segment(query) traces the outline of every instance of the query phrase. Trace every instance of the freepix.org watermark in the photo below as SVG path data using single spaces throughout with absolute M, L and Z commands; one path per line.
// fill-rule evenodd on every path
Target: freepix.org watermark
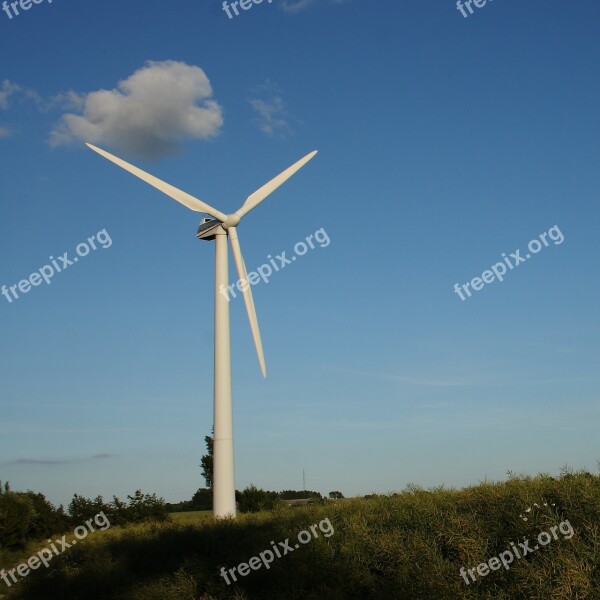
M 478 8 L 484 7 L 488 1 L 493 1 L 491 0 L 465 0 L 464 5 L 461 0 L 457 0 L 457 10 L 460 11 L 464 18 L 466 18 L 470 15 L 474 14 L 474 11 L 471 5 L 474 4 Z M 465 6 L 467 10 L 468 8 L 469 14 L 465 11 Z
M 321 531 L 326 538 L 331 537 L 334 533 L 334 529 L 329 519 L 327 518 L 309 527 L 310 531 L 304 530 L 299 532 L 297 538 L 299 543 L 291 546 L 288 537 L 284 542 L 280 542 L 276 545 L 274 541 L 270 541 L 272 549 L 261 551 L 258 556 L 254 556 L 246 563 L 240 563 L 237 567 L 233 567 L 227 571 L 223 566 L 220 571 L 220 575 L 225 579 L 227 586 L 231 584 L 228 573 L 234 581 L 238 581 L 235 574 L 236 568 L 238 574 L 245 577 L 253 570 L 255 571 L 261 569 L 263 565 L 268 570 L 275 557 L 279 558 L 300 548 L 300 544 L 306 544 L 319 536 L 317 529 Z
M 99 248 L 106 249 L 112 245 L 112 240 L 106 229 L 102 230 L 88 238 L 86 242 L 79 243 L 75 249 L 76 255 L 70 260 L 68 251 L 64 253 L 56 259 L 52 256 L 48 257 L 51 264 L 46 264 L 37 271 L 31 274 L 28 279 L 23 279 L 17 284 L 10 286 L 2 285 L 0 292 L 9 303 L 11 303 L 22 295 L 28 293 L 32 288 L 40 285 L 43 281 L 49 286 L 55 274 L 62 272 L 79 261 L 80 256 L 82 258 Z
M 319 247 L 324 248 L 330 244 L 330 239 L 324 228 L 323 227 L 306 237 L 304 241 L 297 242 L 294 246 L 294 255 L 287 257 L 285 251 L 273 258 L 270 254 L 266 258 L 270 261 L 261 265 L 254 271 L 248 272 L 248 279 L 239 279 L 236 283 L 230 284 L 227 288 L 223 285 L 221 285 L 219 292 L 231 302 L 231 296 L 236 299 L 237 295 L 235 289 L 242 293 L 251 285 L 255 285 L 261 281 L 268 283 L 274 272 L 277 272 L 296 261 L 298 257 L 303 256 L 310 250 L 314 250 L 317 243 Z
M 232 13 L 230 9 L 232 9 L 236 17 L 240 14 L 237 8 L 238 3 L 240 8 L 246 11 L 253 7 L 254 4 L 259 4 L 263 2 L 263 0 L 237 0 L 230 3 L 226 0 L 224 0 L 222 7 L 226 13 L 229 19 L 233 19 Z M 267 0 L 270 5 L 273 0 Z
M 66 535 L 53 541 L 48 538 L 49 548 L 44 548 L 32 556 L 25 562 L 21 563 L 14 568 L 7 571 L 3 569 L 0 572 L 0 577 L 9 588 L 18 581 L 15 572 L 22 578 L 26 577 L 31 571 L 39 568 L 42 564 L 47 568 L 51 559 L 59 555 L 67 549 L 77 544 L 77 540 L 82 540 L 86 538 L 89 532 L 95 532 L 94 524 L 102 531 L 107 530 L 111 525 L 109 520 L 103 511 L 81 525 L 75 528 L 73 533 L 77 539 L 73 539 L 69 544 L 66 539 Z
M 475 570 L 479 576 L 484 577 L 492 571 L 498 570 L 503 566 L 508 571 L 515 558 L 520 559 L 536 551 L 541 547 L 546 546 L 553 540 L 558 539 L 557 529 L 562 534 L 564 539 L 571 539 L 575 532 L 569 521 L 565 520 L 558 525 L 550 528 L 551 535 L 547 531 L 540 532 L 537 538 L 537 543 L 532 549 L 528 539 L 518 543 L 520 550 L 511 542 L 512 551 L 508 550 L 502 552 L 497 556 L 490 558 L 487 562 L 481 563 L 476 567 L 467 570 L 461 566 L 460 573 L 467 585 L 471 583 L 467 577 L 467 572 L 474 583 L 476 581 Z
M 462 301 L 466 300 L 463 291 L 471 298 L 470 286 L 473 291 L 480 291 L 485 284 L 491 283 L 495 280 L 502 282 L 509 269 L 512 270 L 531 257 L 550 245 L 548 238 L 556 245 L 562 244 L 564 240 L 564 236 L 556 224 L 547 231 L 543 233 L 537 238 L 530 241 L 528 245 L 529 252 L 523 257 L 518 249 L 507 258 L 506 253 L 502 253 L 503 261 L 497 263 L 489 270 L 485 270 L 480 277 L 474 277 L 471 281 L 461 285 L 454 283 L 454 292 L 459 296 Z
M 15 16 L 19 16 L 19 7 L 22 11 L 26 11 L 32 8 L 33 5 L 42 3 L 45 0 L 21 0 L 10 2 L 4 0 L 2 3 L 2 10 L 5 12 L 9 19 L 11 19 Z M 50 5 L 54 0 L 47 0 Z

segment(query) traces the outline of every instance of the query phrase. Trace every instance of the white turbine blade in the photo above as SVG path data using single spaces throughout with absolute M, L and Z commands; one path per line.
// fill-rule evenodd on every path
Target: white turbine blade
M 226 219 L 226 215 L 207 204 L 155 177 L 117 157 L 99 148 L 87 143 L 88 147 L 107 159 L 111 161 L 144 181 L 167 195 L 193 211 L 205 213 L 210 215 L 222 222 Z
M 257 317 L 247 273 L 235 227 L 228 227 L 228 233 L 237 270 L 240 280 L 245 283 L 243 293 L 249 320 L 255 345 L 262 373 L 266 379 L 266 368 Z
M 318 153 L 316 150 L 305 156 L 264 185 L 248 197 L 242 207 L 235 212 L 240 218 L 249 212 L 259 204 L 274 191 L 293 175 Z

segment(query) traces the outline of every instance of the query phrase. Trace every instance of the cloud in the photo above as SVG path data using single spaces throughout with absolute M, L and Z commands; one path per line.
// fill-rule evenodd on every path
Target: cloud
M 0 109 L 7 109 L 9 105 L 9 98 L 21 89 L 19 86 L 8 80 L 4 80 L 0 86 Z
M 212 97 L 212 87 L 202 68 L 171 60 L 159 62 L 150 61 L 111 90 L 98 90 L 81 96 L 72 91 L 62 96 L 63 100 L 69 101 L 81 114 L 68 113 L 64 115 L 51 133 L 49 142 L 53 147 L 87 141 L 98 144 L 113 145 L 139 156 L 154 158 L 175 152 L 180 142 L 187 138 L 207 139 L 216 135 L 223 123 L 222 109 Z
M 67 463 L 74 462 L 73 460 L 45 459 L 31 459 L 21 458 L 3 464 L 6 465 L 46 465 L 63 464 Z
M 8 80 L 3 80 L 0 86 L 0 109 L 4 110 L 8 109 L 9 105 L 9 100 L 11 96 L 20 91 L 20 87 L 13 83 Z M 6 127 L 0 125 L 0 139 L 10 137 L 13 133 Z
M 278 135 L 283 136 L 289 132 L 290 128 L 287 119 L 287 112 L 280 87 L 268 80 L 267 83 L 251 88 L 250 92 L 255 97 L 247 99 L 251 106 L 258 115 L 255 121 L 262 132 L 270 136 Z
M 281 0 L 280 6 L 283 11 L 291 14 L 295 14 L 312 6 L 329 4 L 339 5 L 347 3 L 349 0 Z
M 19 100 L 25 99 L 32 101 L 40 108 L 44 102 L 39 94 L 34 90 L 15 83 L 5 79 L 0 86 L 0 109 L 9 109 L 9 100 L 13 96 Z
M 66 110 L 73 110 L 82 111 L 85 106 L 86 94 L 80 94 L 70 89 L 69 91 L 60 93 L 45 101 L 40 99 L 38 105 L 41 110 L 45 112 L 52 109 L 58 108 Z
M 67 464 L 84 461 L 108 458 L 112 457 L 113 455 L 106 453 L 100 453 L 91 457 L 64 459 L 39 459 L 21 458 L 6 462 L 1 464 L 6 465 L 50 465 Z
M 75 92 L 71 91 L 59 94 L 51 98 L 45 99 L 36 91 L 32 89 L 10 81 L 5 79 L 0 85 L 0 110 L 8 110 L 15 101 L 19 102 L 28 101 L 33 103 L 38 111 L 43 112 L 47 112 L 54 109 L 73 109 L 81 106 L 82 100 Z M 14 131 L 5 126 L 0 126 L 0 139 L 9 137 L 13 135 Z

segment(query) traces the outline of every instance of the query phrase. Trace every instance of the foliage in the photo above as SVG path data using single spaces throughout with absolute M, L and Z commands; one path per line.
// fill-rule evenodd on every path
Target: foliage
M 212 510 L 212 505 L 213 499 L 212 490 L 207 488 L 199 488 L 192 498 L 191 505 L 192 506 L 191 510 L 195 510 L 199 511 L 204 510 Z
M 0 482 L 0 547 L 9 550 L 23 549 L 29 540 L 44 539 L 58 533 L 62 533 L 84 523 L 103 511 L 112 526 L 149 521 L 164 521 L 169 517 L 165 502 L 154 494 L 145 494 L 138 490 L 132 496 L 128 496 L 128 504 L 114 497 L 111 503 L 105 503 L 101 495 L 91 500 L 75 493 L 66 513 L 61 505 L 56 509 L 40 492 L 12 492 L 7 482 L 3 488 Z
M 250 485 L 239 494 L 239 510 L 242 512 L 255 512 L 271 510 L 281 501 L 278 494 L 274 492 L 267 491 L 260 489 L 253 485 Z
M 48 569 L 35 570 L 10 591 L 10 600 L 87 600 L 220 600 L 277 598 L 281 600 L 336 600 L 406 598 L 419 600 L 567 600 L 600 598 L 600 477 L 587 473 L 564 472 L 561 476 L 514 477 L 503 483 L 486 483 L 460 490 L 411 488 L 397 494 L 294 509 L 285 508 L 257 514 L 244 514 L 234 521 L 207 521 L 197 525 L 142 524 L 96 536 L 55 558 Z M 534 536 L 567 519 L 576 533 L 571 539 L 560 537 L 534 553 L 467 586 L 459 574 L 460 567 L 472 568 L 505 550 L 514 542 Z M 228 587 L 219 573 L 220 567 L 233 568 L 288 537 L 293 547 L 297 534 L 328 518 L 335 531 L 328 539 L 322 535 L 272 563 L 271 568 L 254 571 Z M 533 505 L 526 521 L 520 516 Z
M 321 499 L 322 495 L 318 492 L 307 490 L 285 490 L 279 493 L 279 497 L 286 500 L 298 499 L 317 498 Z
M 76 494 L 68 507 L 68 511 L 73 523 L 80 524 L 102 512 L 106 515 L 112 525 L 120 525 L 128 523 L 140 523 L 146 521 L 165 521 L 168 516 L 167 506 L 163 499 L 157 498 L 156 494 L 145 494 L 138 489 L 133 496 L 127 495 L 129 502 L 125 503 L 114 495 L 112 503 L 105 503 L 102 497 L 98 496 L 93 500 L 85 498 Z
M 212 510 L 212 490 L 207 488 L 199 488 L 194 494 L 191 500 L 181 502 L 172 504 L 167 502 L 166 506 L 169 513 L 176 512 L 182 512 L 197 511 Z
M 205 441 L 207 448 L 207 454 L 202 456 L 201 460 L 202 474 L 209 489 L 212 489 L 213 485 L 213 465 L 214 443 L 214 427 L 211 436 L 205 436 Z
M 9 549 L 16 549 L 23 548 L 28 540 L 46 537 L 57 531 L 61 531 L 69 525 L 70 521 L 62 507 L 56 508 L 45 498 L 43 494 L 31 492 L 11 492 L 8 481 L 3 488 L 0 483 L 0 546 Z

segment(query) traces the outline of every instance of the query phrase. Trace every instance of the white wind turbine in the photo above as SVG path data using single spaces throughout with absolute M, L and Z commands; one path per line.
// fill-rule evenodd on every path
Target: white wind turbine
M 228 257 L 227 236 L 230 241 L 239 279 L 247 282 L 248 278 L 237 234 L 237 226 L 242 218 L 253 209 L 316 155 L 317 150 L 308 154 L 250 195 L 238 210 L 230 214 L 225 214 L 205 203 L 107 152 L 88 143 L 88 147 L 192 210 L 210 215 L 214 219 L 203 219 L 198 230 L 197 238 L 207 240 L 216 240 L 215 264 L 215 278 L 214 379 L 214 429 L 213 468 L 213 513 L 215 518 L 236 517 L 234 474 L 230 339 L 229 301 L 227 296 L 219 291 L 228 287 Z M 266 368 L 257 318 L 250 285 L 242 285 L 245 303 L 263 377 L 266 377 Z

